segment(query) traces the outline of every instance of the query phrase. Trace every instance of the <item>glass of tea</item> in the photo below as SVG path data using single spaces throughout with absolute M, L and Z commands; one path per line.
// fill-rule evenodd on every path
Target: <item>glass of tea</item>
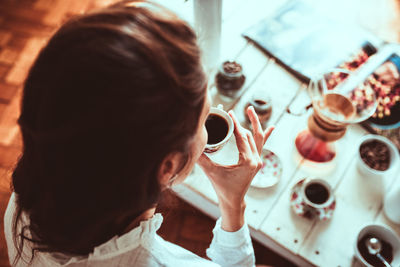
M 206 121 L 205 126 L 208 133 L 208 137 L 207 144 L 204 151 L 206 153 L 213 153 L 221 149 L 227 142 L 233 134 L 234 126 L 232 118 L 222 109 L 222 105 L 220 105 L 216 108 L 212 107 Z

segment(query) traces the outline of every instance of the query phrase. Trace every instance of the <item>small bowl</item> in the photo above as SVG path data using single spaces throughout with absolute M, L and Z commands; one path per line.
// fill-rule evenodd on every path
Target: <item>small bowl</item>
M 400 239 L 395 232 L 385 225 L 381 224 L 369 224 L 362 227 L 358 234 L 354 244 L 355 257 L 366 267 L 373 267 L 373 265 L 369 264 L 364 258 L 361 254 L 358 248 L 357 244 L 365 235 L 370 234 L 375 237 L 388 243 L 392 246 L 393 255 L 393 259 L 390 264 L 393 266 L 400 266 Z
M 380 129 L 385 130 L 395 129 L 400 127 L 400 102 L 397 102 L 390 110 L 391 114 L 389 116 L 385 116 L 382 118 L 376 118 L 370 117 L 368 120 L 372 127 Z
M 379 135 L 370 134 L 362 137 L 359 142 L 357 148 L 357 166 L 360 173 L 364 176 L 381 178 L 397 169 L 399 164 L 399 153 L 396 146 L 387 138 Z M 360 148 L 362 144 L 369 142 L 375 140 L 379 141 L 385 144 L 389 149 L 390 157 L 389 166 L 387 170 L 382 171 L 371 168 L 368 164 L 363 161 L 360 154 Z

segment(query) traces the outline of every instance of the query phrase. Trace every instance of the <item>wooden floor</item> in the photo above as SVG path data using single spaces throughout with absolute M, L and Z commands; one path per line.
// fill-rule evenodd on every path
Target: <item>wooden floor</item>
M 116 0 L 77 0 L 73 1 L 57 0 L 0 0 L 0 7 L 0 219 L 0 229 L 3 229 L 3 217 L 10 193 L 10 173 L 21 151 L 21 143 L 16 120 L 18 115 L 21 87 L 31 64 L 35 58 L 39 50 L 57 27 L 70 16 L 96 7 L 108 4 Z M 159 232 L 166 239 L 182 246 L 201 256 L 205 256 L 205 250 L 208 246 L 212 237 L 211 231 L 214 225 L 214 221 L 184 202 L 173 196 L 166 207 L 161 208 L 164 218 L 164 223 Z M 277 266 L 294 266 L 254 241 L 257 262 Z M 9 266 L 3 231 L 0 230 L 0 266 Z

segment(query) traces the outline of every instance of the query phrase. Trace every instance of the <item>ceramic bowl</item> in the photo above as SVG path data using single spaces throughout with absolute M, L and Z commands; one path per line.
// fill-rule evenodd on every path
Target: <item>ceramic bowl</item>
M 395 145 L 387 138 L 379 135 L 370 134 L 362 137 L 359 142 L 357 148 L 357 166 L 359 171 L 361 175 L 369 177 L 376 177 L 381 178 L 397 169 L 399 165 L 399 153 Z M 362 144 L 369 142 L 375 140 L 379 141 L 385 144 L 389 148 L 390 158 L 389 168 L 384 171 L 376 170 L 370 167 L 365 163 L 361 157 L 360 152 L 360 148 Z
M 358 234 L 356 239 L 354 243 L 354 251 L 356 259 L 360 262 L 367 267 L 373 267 L 373 265 L 369 264 L 361 254 L 358 247 L 358 243 L 364 236 L 369 234 L 381 240 L 385 241 L 391 245 L 393 250 L 393 260 L 389 263 L 393 266 L 400 266 L 400 239 L 398 235 L 392 230 L 387 226 L 383 224 L 369 224 L 362 227 Z

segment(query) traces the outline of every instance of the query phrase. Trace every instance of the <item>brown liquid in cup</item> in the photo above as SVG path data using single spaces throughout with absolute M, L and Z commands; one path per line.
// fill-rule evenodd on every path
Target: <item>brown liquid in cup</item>
M 305 189 L 305 194 L 308 200 L 313 203 L 318 204 L 322 204 L 326 202 L 328 200 L 329 196 L 329 192 L 327 188 L 323 185 L 318 183 L 311 183 L 307 185 Z
M 206 129 L 208 133 L 208 139 L 207 144 L 211 145 L 216 144 L 222 141 L 226 136 L 228 132 L 228 124 L 226 120 L 222 116 L 215 114 L 210 114 L 207 119 L 205 125 Z
M 366 240 L 374 236 L 370 234 L 367 234 L 361 238 L 357 243 L 357 247 L 362 257 L 370 264 L 374 266 L 381 267 L 379 266 L 385 267 L 384 263 L 375 255 L 370 254 L 366 245 Z M 384 257 L 387 262 L 390 263 L 393 261 L 393 249 L 391 245 L 392 244 L 390 244 L 384 240 L 380 239 L 380 240 L 382 244 L 382 248 L 380 253 L 382 257 Z
M 247 110 L 249 106 L 253 106 L 254 109 L 262 126 L 265 128 L 266 124 L 266 122 L 270 119 L 272 112 L 272 107 L 268 102 L 261 99 L 253 99 L 249 101 L 249 103 L 245 106 L 244 111 L 245 117 L 247 122 L 249 126 L 251 123 L 250 119 L 247 113 Z
M 255 104 L 256 103 L 259 105 L 264 105 L 268 103 L 262 100 L 255 100 Z

